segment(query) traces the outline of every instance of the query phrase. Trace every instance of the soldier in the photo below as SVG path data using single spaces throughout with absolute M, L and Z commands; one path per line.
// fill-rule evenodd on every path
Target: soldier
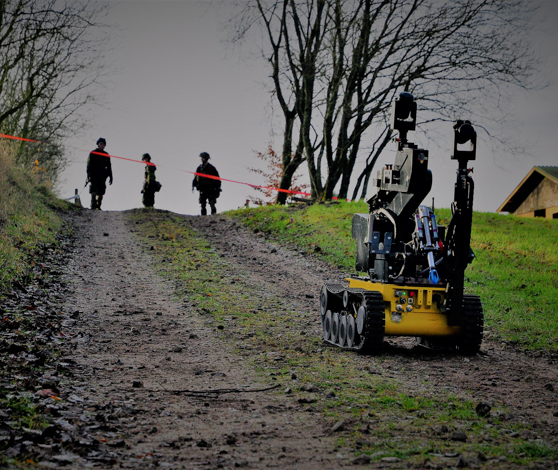
M 143 195 L 142 200 L 144 207 L 149 208 L 154 206 L 155 198 L 155 192 L 159 191 L 162 185 L 156 181 L 155 175 L 156 167 L 154 164 L 148 164 L 152 161 L 149 153 L 144 153 L 141 160 L 147 162 L 145 169 L 145 178 L 142 191 L 141 192 Z
M 192 193 L 196 188 L 199 192 L 199 201 L 201 205 L 201 215 L 207 215 L 206 203 L 209 202 L 211 209 L 211 214 L 216 214 L 217 210 L 215 205 L 221 191 L 221 180 L 202 176 L 200 174 L 207 174 L 218 178 L 219 174 L 215 167 L 208 162 L 210 155 L 206 152 L 200 153 L 201 163 L 196 170 L 196 175 L 192 183 Z
M 97 142 L 97 148 L 89 154 L 87 165 L 87 178 L 86 183 L 90 182 L 91 205 L 91 209 L 101 209 L 102 200 L 106 190 L 106 178 L 109 177 L 109 184 L 112 185 L 113 180 L 111 164 L 111 161 L 108 153 L 104 150 L 106 146 L 106 140 L 103 138 L 99 138 Z M 106 156 L 99 154 L 105 154 Z

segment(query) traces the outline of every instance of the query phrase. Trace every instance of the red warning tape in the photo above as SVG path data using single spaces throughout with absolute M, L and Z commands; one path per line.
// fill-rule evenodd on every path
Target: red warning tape
M 38 143 L 42 143 L 42 142 L 35 140 L 18 137 L 13 136 L 4 134 L 0 134 L 0 137 L 10 139 L 24 141 Z
M 212 179 L 230 182 L 238 184 L 242 184 L 255 188 L 265 189 L 294 194 L 299 194 L 309 196 L 312 194 L 304 192 L 288 190 L 267 186 L 263 186 L 227 179 L 211 175 L 200 173 L 192 172 L 184 170 L 179 170 L 184 172 Z
M 106 157 L 116 158 L 119 159 L 145 164 L 152 166 L 157 166 L 153 163 L 140 160 L 131 159 L 117 156 L 106 153 L 104 153 L 92 151 L 91 154 L 100 155 Z
M 283 189 L 267 186 L 256 185 L 223 178 L 211 175 L 200 173 L 192 172 L 184 170 L 179 171 L 203 177 L 223 181 L 246 185 L 255 188 L 271 190 L 291 194 L 298 194 L 310 197 L 311 193 Z M 157 166 L 154 163 L 112 155 L 111 154 L 92 151 L 91 154 L 99 155 L 107 157 L 113 158 L 155 166 Z M 4 138 L 37 143 L 45 143 L 40 141 L 18 137 L 4 134 L 0 134 L 0 138 Z

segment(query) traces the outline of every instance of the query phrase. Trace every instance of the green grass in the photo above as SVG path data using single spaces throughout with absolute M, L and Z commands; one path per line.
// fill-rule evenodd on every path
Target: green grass
M 557 352 L 558 348 L 558 295 L 558 220 L 530 219 L 513 216 L 475 212 L 472 231 L 472 245 L 476 258 L 466 271 L 466 292 L 480 295 L 484 306 L 485 320 L 488 334 L 528 349 Z M 317 254 L 348 272 L 354 272 L 355 244 L 351 236 L 351 221 L 354 213 L 368 213 L 367 205 L 363 203 L 340 203 L 293 207 L 267 206 L 255 209 L 231 211 L 230 215 L 239 219 L 254 231 L 261 231 L 298 249 Z M 440 224 L 448 224 L 450 217 L 450 209 L 438 209 L 436 213 Z
M 56 198 L 49 188 L 48 182 L 39 177 L 35 172 L 31 172 L 19 167 L 13 163 L 14 148 L 8 143 L 0 141 L 0 291 L 6 291 L 14 282 L 22 282 L 31 275 L 33 266 L 33 259 L 37 253 L 47 247 L 56 243 L 56 236 L 62 230 L 63 222 L 57 211 L 68 208 L 69 204 Z
M 558 309 L 558 220 L 530 219 L 513 216 L 505 216 L 486 213 L 475 213 L 472 242 L 477 258 L 466 272 L 470 280 L 468 288 L 473 292 L 481 296 L 484 306 L 489 326 L 504 339 L 530 349 L 557 351 L 558 345 L 558 318 L 555 313 Z
M 420 392 L 409 388 L 389 373 L 389 358 L 362 358 L 335 348 L 324 347 L 320 337 L 299 334 L 300 314 L 282 307 L 282 300 L 267 294 L 262 302 L 262 292 L 242 272 L 234 271 L 225 257 L 221 257 L 209 243 L 194 232 L 184 217 L 163 211 L 133 210 L 128 215 L 137 228 L 136 232 L 156 261 L 163 275 L 176 282 L 178 295 L 186 300 L 206 321 L 222 340 L 233 346 L 238 354 L 247 358 L 258 373 L 263 384 L 278 383 L 282 387 L 275 393 L 283 393 L 287 387 L 292 388 L 292 400 L 314 397 L 316 402 L 305 405 L 321 415 L 331 426 L 340 421 L 345 421 L 345 432 L 340 434 L 336 444 L 339 449 L 351 447 L 358 453 L 369 454 L 375 462 L 384 457 L 397 457 L 416 464 L 428 458 L 436 462 L 436 455 L 461 453 L 472 458 L 480 452 L 492 458 L 505 457 L 519 465 L 535 458 L 545 459 L 557 457 L 556 451 L 543 445 L 535 447 L 510 434 L 528 428 L 527 424 L 500 420 L 499 415 L 507 413 L 495 403 L 491 420 L 480 418 L 475 414 L 475 402 L 466 394 L 458 396 L 431 384 L 425 379 Z M 335 238 L 335 230 L 347 230 L 356 204 L 341 204 L 330 206 L 317 206 L 304 209 L 269 208 L 238 212 L 233 215 L 243 218 L 254 230 L 275 234 L 287 243 L 325 257 L 336 264 L 350 268 L 354 260 L 343 253 L 351 249 L 352 240 Z M 451 432 L 463 430 L 468 436 L 467 443 L 450 440 Z M 309 393 L 304 388 L 315 386 L 317 391 Z M 327 227 L 328 235 L 322 235 L 320 227 Z M 467 288 L 479 288 L 471 281 Z M 275 222 L 283 231 L 274 231 Z M 374 366 L 374 374 L 366 364 Z M 291 378 L 294 371 L 297 381 Z
M 351 237 L 351 226 L 353 214 L 358 212 L 367 213 L 367 205 L 363 203 L 332 203 L 300 207 L 266 206 L 249 210 L 243 209 L 227 213 L 239 219 L 254 231 L 264 232 L 304 251 L 318 254 L 331 263 L 349 270 L 354 270 L 355 245 Z
M 10 412 L 9 420 L 15 423 L 14 427 L 35 430 L 42 430 L 48 426 L 48 422 L 43 418 L 43 414 L 33 402 L 31 394 L 26 395 L 18 394 L 17 397 L 9 394 L 5 394 L 1 389 L 0 392 L 0 406 L 1 408 Z

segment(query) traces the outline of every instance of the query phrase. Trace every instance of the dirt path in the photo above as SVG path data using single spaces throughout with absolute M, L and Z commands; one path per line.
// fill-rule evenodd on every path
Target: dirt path
M 319 469 L 351 467 L 355 449 L 335 447 L 335 438 L 318 413 L 312 413 L 291 398 L 271 392 L 241 393 L 247 390 L 261 388 L 249 366 L 245 356 L 235 354 L 217 338 L 212 326 L 187 300 L 174 298 L 172 285 L 156 274 L 150 265 L 151 261 L 126 223 L 124 213 L 84 211 L 73 217 L 77 232 L 76 252 L 71 264 L 72 292 L 66 302 L 66 310 L 75 313 L 76 323 L 72 326 L 75 348 L 68 361 L 76 361 L 73 370 L 78 386 L 73 395 L 96 419 L 93 423 L 82 420 L 90 435 L 108 444 L 110 462 L 124 468 L 164 467 L 171 468 L 268 468 Z M 558 369 L 552 358 L 530 358 L 500 344 L 484 341 L 481 353 L 473 358 L 433 354 L 414 346 L 412 340 L 390 340 L 382 358 L 353 355 L 364 370 L 395 378 L 409 388 L 426 386 L 430 391 L 442 388 L 459 395 L 470 392 L 474 399 L 508 407 L 509 412 L 503 419 L 527 422 L 530 428 L 522 438 L 556 445 Z M 321 336 L 321 328 L 317 317 L 319 289 L 325 280 L 342 279 L 344 275 L 325 264 L 267 242 L 263 236 L 248 233 L 232 220 L 218 217 L 185 217 L 192 226 L 228 258 L 230 269 L 226 276 L 249 273 L 244 281 L 255 292 L 268 292 L 283 299 L 284 308 L 298 310 L 308 334 Z M 214 395 L 172 394 L 164 390 L 204 390 L 209 389 L 234 389 L 240 392 Z M 76 469 L 93 463 L 93 452 L 89 458 L 75 459 Z M 405 463 L 379 462 L 376 467 L 406 468 Z
M 137 468 L 152 465 L 174 468 L 231 468 L 245 467 L 314 468 L 339 468 L 349 463 L 348 457 L 338 458 L 331 438 L 325 435 L 319 418 L 294 408 L 293 404 L 265 392 L 219 394 L 215 395 L 171 394 L 164 390 L 182 390 L 235 389 L 240 391 L 261 388 L 242 358 L 235 355 L 215 337 L 210 325 L 191 307 L 173 297 L 172 287 L 156 275 L 126 223 L 124 212 L 87 212 L 75 218 L 78 241 L 74 261 L 73 292 L 66 302 L 68 309 L 79 312 L 76 328 L 84 332 L 72 356 L 84 384 L 79 399 L 99 410 L 98 419 L 103 426 L 90 430 L 93 436 L 107 441 L 114 449 L 113 458 L 121 467 Z

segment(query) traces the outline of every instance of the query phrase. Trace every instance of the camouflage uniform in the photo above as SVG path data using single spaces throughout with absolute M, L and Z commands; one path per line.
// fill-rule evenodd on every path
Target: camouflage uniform
M 193 180 L 192 185 L 192 190 L 197 189 L 199 192 L 199 201 L 201 205 L 201 215 L 207 215 L 206 205 L 208 201 L 211 208 L 211 214 L 217 214 L 216 201 L 220 194 L 221 190 L 221 180 L 196 175 Z M 196 168 L 196 173 L 209 175 L 219 177 L 219 174 L 215 167 L 208 162 L 209 156 L 205 151 L 200 155 L 203 163 Z
M 101 207 L 102 200 L 106 190 L 106 179 L 109 178 L 109 183 L 112 184 L 112 174 L 111 161 L 108 153 L 99 147 L 90 153 L 87 162 L 87 180 L 90 184 L 91 204 L 91 209 L 100 209 Z M 97 142 L 98 147 L 101 142 L 102 143 L 106 144 L 105 139 L 99 139 Z M 98 154 L 103 154 L 107 155 L 106 157 Z

